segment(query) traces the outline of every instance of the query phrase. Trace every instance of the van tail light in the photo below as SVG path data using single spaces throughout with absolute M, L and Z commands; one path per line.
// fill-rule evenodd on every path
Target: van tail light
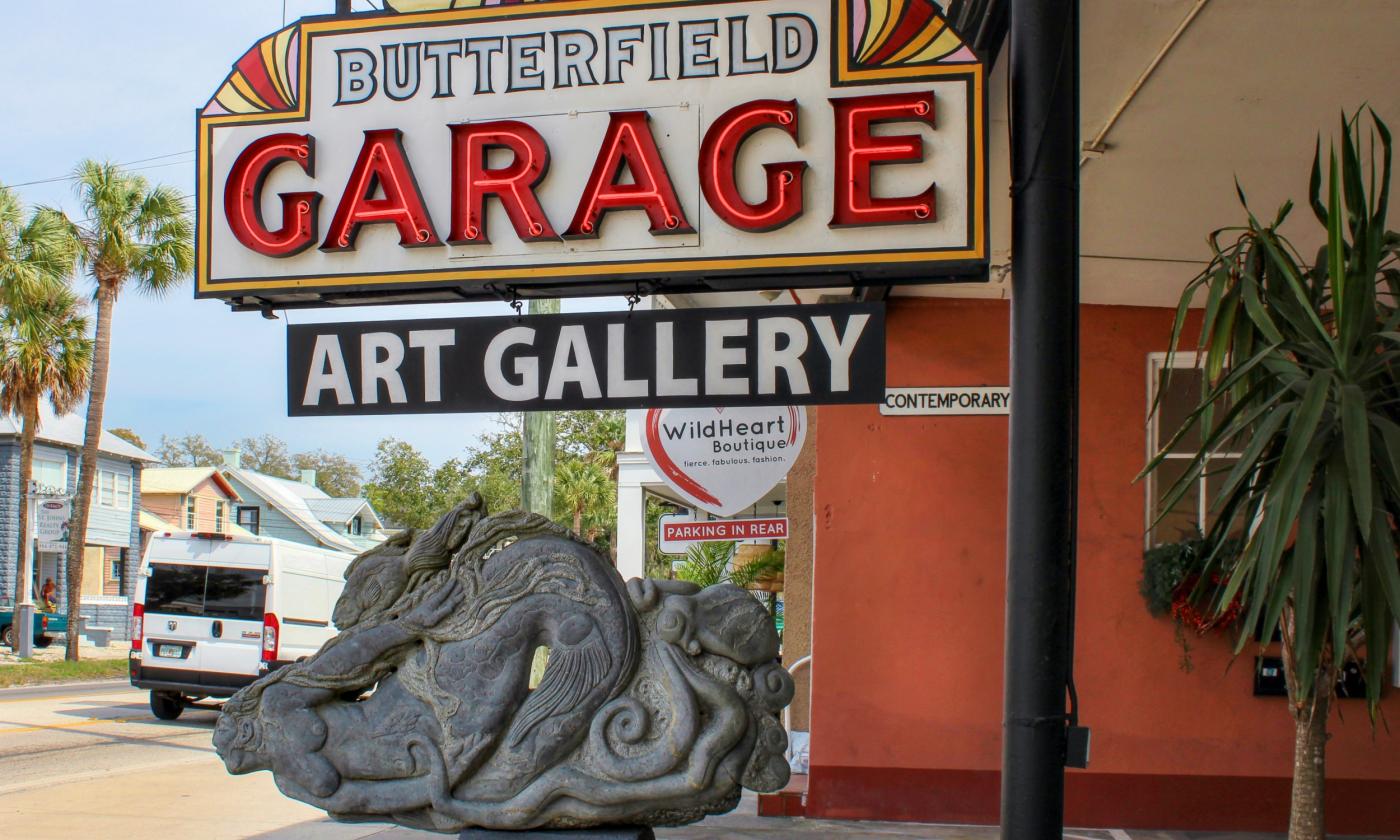
M 261 660 L 270 663 L 277 659 L 279 638 L 279 625 L 277 617 L 271 613 L 265 613 L 262 635 L 262 649 Z
M 47 615 L 41 615 L 41 630 L 47 631 L 48 627 L 49 620 Z
M 135 603 L 132 607 L 131 646 L 131 650 L 137 652 L 141 652 L 143 643 L 144 605 L 140 603 Z

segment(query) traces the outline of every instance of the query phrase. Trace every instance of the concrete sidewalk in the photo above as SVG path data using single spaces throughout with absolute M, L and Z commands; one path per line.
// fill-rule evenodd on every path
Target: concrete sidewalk
M 838 838 L 849 840 L 1000 840 L 999 828 L 992 826 L 963 826 L 886 822 L 853 822 L 764 817 L 756 816 L 756 796 L 748 793 L 734 812 L 685 827 L 656 829 L 657 840 L 782 840 L 786 838 Z M 376 824 L 341 824 L 322 819 L 292 826 L 256 836 L 261 840 L 430 840 L 453 836 Z M 1067 840 L 1283 840 L 1283 835 L 1259 834 L 1067 829 L 1064 836 Z

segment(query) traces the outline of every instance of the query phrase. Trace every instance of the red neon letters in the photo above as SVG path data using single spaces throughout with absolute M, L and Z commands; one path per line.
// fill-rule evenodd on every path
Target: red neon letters
M 544 140 L 536 130 L 518 121 L 492 122 L 451 125 L 453 150 L 450 242 L 454 244 L 489 243 L 484 205 L 487 196 L 493 195 L 499 198 L 520 240 L 526 242 L 558 239 L 533 189 L 548 174 L 549 150 Z M 507 167 L 487 168 L 487 153 L 493 148 L 509 149 L 514 158 Z
M 231 231 L 240 243 L 251 250 L 270 257 L 289 257 L 301 252 L 314 243 L 318 235 L 317 210 L 321 196 L 314 192 L 282 193 L 280 197 L 282 204 L 282 226 L 276 231 L 269 230 L 262 217 L 261 206 L 262 186 L 275 166 L 286 161 L 294 161 L 309 175 L 314 176 L 314 139 L 309 135 L 277 134 L 255 140 L 238 157 L 231 170 L 224 190 L 224 209 Z
M 652 234 L 694 233 L 684 213 L 649 126 L 649 117 L 645 111 L 612 112 L 600 150 L 573 219 L 564 234 L 565 238 L 598 238 L 602 214 L 610 210 L 637 208 L 646 210 Z M 632 176 L 632 184 L 617 184 L 624 163 Z
M 327 251 L 353 250 L 360 227 L 365 224 L 392 223 L 398 230 L 403 247 L 433 246 L 441 244 L 436 234 L 410 167 L 402 143 L 402 133 L 395 129 L 365 131 L 365 140 L 331 224 L 327 237 L 320 249 Z M 372 197 L 382 188 L 384 198 Z
M 923 161 L 923 139 L 918 135 L 873 135 L 870 130 L 873 125 L 884 122 L 921 122 L 934 127 L 934 103 L 932 91 L 855 97 L 830 100 L 836 116 L 833 217 L 829 225 L 836 227 L 928 222 L 936 219 L 935 202 L 936 185 L 932 184 L 921 194 L 903 198 L 877 198 L 872 195 L 872 167 L 878 163 Z
M 486 200 L 496 197 L 522 243 L 560 239 L 540 201 L 550 163 L 550 149 L 538 130 L 518 120 L 449 125 L 451 140 L 451 188 L 449 242 L 456 245 L 488 244 Z M 884 122 L 935 124 L 933 91 L 923 91 L 829 99 L 834 120 L 832 228 L 934 222 L 936 184 L 913 196 L 877 196 L 873 181 L 877 165 L 923 161 L 924 145 L 920 134 L 873 134 L 873 127 Z M 738 158 L 745 141 L 767 128 L 782 131 L 800 148 L 799 109 L 796 100 L 759 99 L 733 107 L 715 119 L 702 137 L 697 164 L 701 194 L 718 219 L 734 229 L 750 232 L 770 231 L 791 223 L 804 213 L 804 160 L 764 164 L 765 187 L 762 199 L 753 204 L 739 191 Z M 621 210 L 644 211 L 653 235 L 694 233 L 664 162 L 646 111 L 612 112 L 593 165 L 563 239 L 597 239 L 606 213 Z M 442 245 L 396 129 L 368 130 L 321 247 L 324 251 L 353 251 L 361 225 L 394 224 L 403 247 Z M 253 141 L 235 161 L 224 191 L 224 212 L 234 236 L 247 248 L 267 256 L 287 258 L 316 242 L 319 192 L 281 193 L 282 225 L 270 231 L 260 213 L 262 186 L 276 166 L 291 160 L 314 177 L 314 141 L 310 135 L 276 134 Z M 487 159 L 494 149 L 507 150 L 512 157 L 506 165 L 491 167 Z
M 806 162 L 765 163 L 767 190 L 766 198 L 758 204 L 747 203 L 739 192 L 735 179 L 735 164 L 741 146 L 750 135 L 765 128 L 774 127 L 787 132 L 798 144 L 798 111 L 796 101 L 757 100 L 734 107 L 719 117 L 708 130 L 701 145 L 699 160 L 700 185 L 706 200 L 718 217 L 737 229 L 758 232 L 776 229 L 794 220 L 803 211 L 802 178 L 807 166 Z

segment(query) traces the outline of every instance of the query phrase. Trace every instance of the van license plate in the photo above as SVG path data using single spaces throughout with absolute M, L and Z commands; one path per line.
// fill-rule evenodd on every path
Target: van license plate
M 185 648 L 179 645 L 165 644 L 157 645 L 156 656 L 166 658 L 184 658 L 185 652 Z

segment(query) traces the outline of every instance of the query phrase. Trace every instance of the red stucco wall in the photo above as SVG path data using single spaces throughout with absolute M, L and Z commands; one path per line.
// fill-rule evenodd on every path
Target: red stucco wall
M 820 408 L 815 514 L 812 740 L 808 816 L 996 823 L 1000 761 L 1007 417 L 882 417 L 874 405 Z M 1083 721 L 1094 729 L 1091 770 L 1068 772 L 1067 819 L 1076 826 L 1282 830 L 1286 822 L 1293 724 L 1281 700 L 1252 697 L 1252 658 L 1231 662 L 1227 639 L 1192 639 L 1194 672 L 1185 673 L 1170 621 L 1150 618 L 1138 593 L 1146 491 L 1131 481 L 1145 460 L 1147 354 L 1165 349 L 1172 314 L 1160 309 L 1096 306 L 1083 308 L 1079 581 L 1076 673 Z M 1008 380 L 1008 309 L 1003 302 L 952 300 L 898 301 L 888 307 L 888 386 L 1004 385 Z M 1400 733 L 1373 732 L 1360 701 L 1345 701 L 1329 747 L 1329 828 L 1336 832 L 1400 833 Z M 1400 723 L 1400 691 L 1389 689 L 1384 706 L 1389 720 Z

